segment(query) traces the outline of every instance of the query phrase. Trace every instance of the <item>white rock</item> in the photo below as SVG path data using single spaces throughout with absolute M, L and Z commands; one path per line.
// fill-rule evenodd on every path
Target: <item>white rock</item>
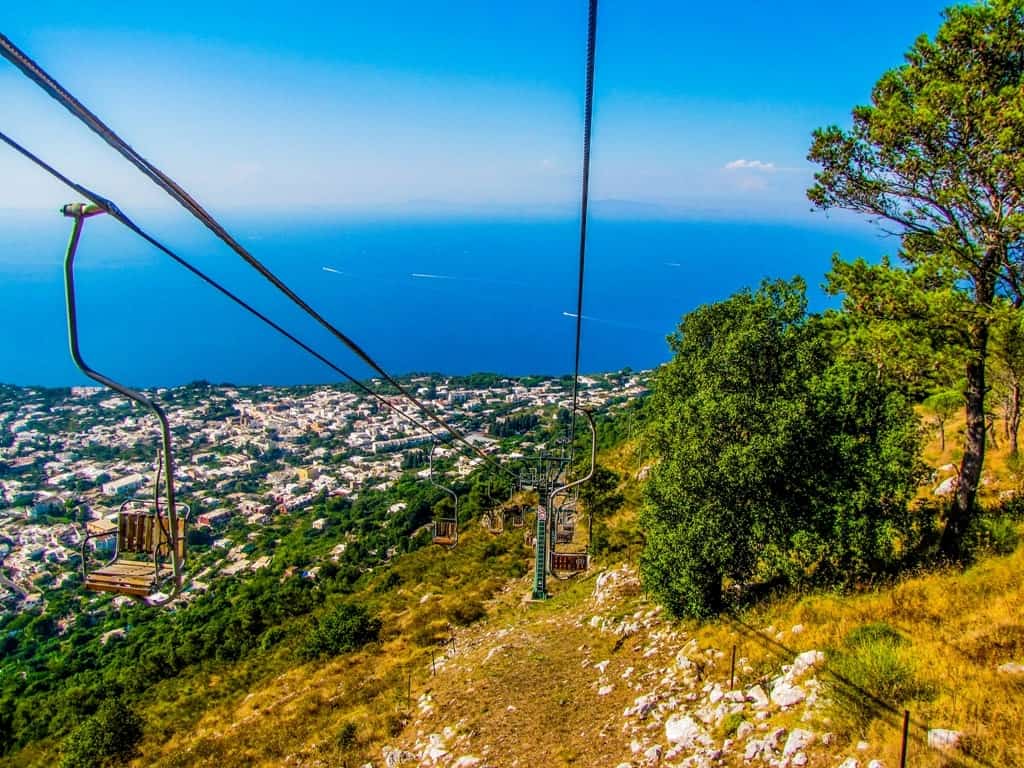
M 715 704 L 722 700 L 725 694 L 720 685 L 716 683 L 708 694 L 709 701 L 711 704 Z
M 796 624 L 791 629 L 791 634 L 796 635 L 802 634 L 806 630 L 802 624 Z
M 1003 664 L 998 667 L 998 672 L 1003 674 L 1014 675 L 1024 675 L 1024 663 L 1014 662 L 1009 662 Z
M 794 730 L 789 734 L 782 752 L 784 756 L 790 756 L 804 749 L 808 746 L 813 743 L 815 736 L 813 732 L 799 728 Z
M 785 680 L 781 680 L 772 688 L 771 699 L 772 702 L 781 707 L 790 707 L 800 703 L 806 698 L 806 692 L 798 686 L 792 684 Z
M 662 745 L 655 745 L 644 751 L 644 759 L 649 764 L 656 764 L 660 761 L 663 751 Z
M 791 680 L 797 680 L 809 671 L 822 665 L 825 661 L 825 653 L 815 650 L 810 650 L 800 654 L 795 658 L 792 667 L 786 676 Z
M 866 751 L 870 748 L 870 744 L 866 741 L 862 740 L 857 743 L 856 748 L 859 751 Z
M 465 755 L 460 757 L 452 764 L 452 768 L 474 768 L 482 763 L 482 758 L 470 755 Z
M 761 754 L 763 747 L 762 741 L 758 739 L 752 739 L 747 742 L 744 753 L 744 760 L 748 762 L 753 760 Z
M 598 696 L 605 696 L 613 692 L 615 686 L 610 684 L 600 687 L 598 690 Z
M 945 479 L 933 490 L 933 494 L 937 496 L 947 496 L 951 494 L 955 491 L 957 484 L 957 476 L 955 475 Z
M 707 739 L 699 724 L 689 715 L 681 716 L 674 714 L 665 722 L 665 732 L 667 741 L 671 744 L 683 747 L 690 747 Z
M 657 698 L 655 694 L 651 693 L 639 697 L 634 701 L 634 705 L 626 709 L 623 714 L 623 717 L 629 717 L 634 716 L 642 720 L 649 713 L 654 706 Z
M 960 746 L 962 739 L 962 733 L 954 730 L 944 729 L 929 729 L 927 736 L 927 743 L 929 748 L 946 751 L 953 750 Z
M 631 764 L 627 762 L 624 762 L 619 764 L 616 768 L 632 768 Z
M 860 763 L 856 758 L 852 757 L 847 757 L 837 768 L 860 768 Z
M 754 725 L 748 721 L 744 721 L 736 728 L 735 737 L 738 740 L 742 740 L 747 738 L 748 735 L 754 731 Z
M 609 660 L 604 660 L 594 665 L 594 667 L 602 674 L 604 674 L 610 662 Z
M 793 754 L 790 764 L 791 766 L 795 766 L 795 768 L 801 768 L 807 765 L 808 761 L 807 755 L 803 752 L 797 752 L 794 756 Z
M 760 710 L 767 709 L 770 705 L 769 698 L 763 689 L 760 685 L 756 685 L 747 690 L 747 697 L 753 704 L 754 709 Z
M 879 760 L 875 759 L 868 762 L 867 768 L 885 768 L 884 764 Z

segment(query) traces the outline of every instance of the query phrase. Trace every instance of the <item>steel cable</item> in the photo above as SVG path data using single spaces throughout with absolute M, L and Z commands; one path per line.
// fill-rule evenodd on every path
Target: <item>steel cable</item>
M 583 157 L 578 272 L 574 367 L 571 416 L 570 439 L 570 456 L 574 455 L 579 385 L 585 263 L 588 209 L 594 78 L 598 0 L 590 0 L 589 4 L 585 88 Z
M 0 140 L 55 178 L 87 199 L 104 209 L 106 213 L 151 245 L 159 250 L 197 277 L 350 382 L 366 394 L 437 439 L 444 440 L 445 435 L 437 433 L 420 420 L 403 411 L 384 397 L 351 375 L 204 272 L 176 253 L 145 231 L 126 215 L 115 203 L 69 178 L 1 131 Z M 505 468 L 482 453 L 488 464 L 506 473 L 512 474 Z
M 247 263 L 332 335 L 340 341 L 431 420 L 487 462 L 494 463 L 486 454 L 407 390 L 352 339 L 327 320 L 231 236 L 229 232 L 191 196 L 171 178 L 137 152 L 4 35 L 0 33 L 0 53 L 30 79 L 87 126 L 193 215 Z

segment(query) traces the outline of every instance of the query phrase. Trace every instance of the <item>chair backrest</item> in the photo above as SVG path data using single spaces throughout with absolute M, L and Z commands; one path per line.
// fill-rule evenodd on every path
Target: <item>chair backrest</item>
M 586 553 L 553 553 L 552 560 L 552 569 L 559 572 L 579 573 L 588 570 L 589 558 Z
M 434 521 L 434 539 L 453 540 L 457 532 L 457 522 L 454 520 L 439 519 Z
M 170 557 L 168 537 L 170 521 L 166 514 L 161 522 L 154 513 L 138 509 L 128 509 L 120 511 L 118 526 L 118 553 L 144 554 L 155 558 L 158 548 L 163 557 Z M 185 558 L 185 521 L 183 517 L 177 517 L 177 555 L 180 560 Z

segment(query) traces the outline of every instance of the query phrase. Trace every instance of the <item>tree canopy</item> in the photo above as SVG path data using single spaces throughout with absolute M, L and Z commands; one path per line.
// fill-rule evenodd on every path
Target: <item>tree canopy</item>
M 919 430 L 913 407 L 897 387 L 878 377 L 872 365 L 839 357 L 830 348 L 824 323 L 808 313 L 802 280 L 766 282 L 757 292 L 744 291 L 720 303 L 702 306 L 685 316 L 670 343 L 676 357 L 657 373 L 649 403 L 648 442 L 657 459 L 648 481 L 641 522 L 648 541 L 640 563 L 647 586 L 676 614 L 703 616 L 723 607 L 725 579 L 738 583 L 784 579 L 790 582 L 835 583 L 865 577 L 890 565 L 918 478 Z
M 899 237 L 902 266 L 835 263 L 830 287 L 846 296 L 844 308 L 871 333 L 860 341 L 887 342 L 891 350 L 898 332 L 913 340 L 910 348 L 920 350 L 925 338 L 941 352 L 959 355 L 965 380 L 966 441 L 957 490 L 943 536 L 943 549 L 954 558 L 963 557 L 965 536 L 974 514 L 986 442 L 986 368 L 991 322 L 1002 303 L 1019 310 L 1024 300 L 1024 209 L 1021 202 L 1024 178 L 1024 0 L 993 0 L 949 8 L 934 40 L 921 35 L 906 55 L 906 63 L 883 74 L 872 90 L 871 104 L 854 107 L 850 129 L 832 126 L 815 131 L 808 158 L 821 166 L 807 195 L 818 208 L 841 208 L 864 214 Z

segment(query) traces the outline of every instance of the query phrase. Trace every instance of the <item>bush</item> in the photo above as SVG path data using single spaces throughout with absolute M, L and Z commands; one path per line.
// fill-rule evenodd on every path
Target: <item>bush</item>
M 299 650 L 300 656 L 307 660 L 338 655 L 355 650 L 378 639 L 381 626 L 380 619 L 370 616 L 366 609 L 359 605 L 347 603 L 341 605 L 314 625 Z
M 1010 514 L 984 514 L 975 520 L 972 529 L 970 538 L 974 549 L 989 552 L 1000 555 L 1012 554 L 1018 546 L 1020 538 L 1016 523 Z
M 894 383 L 881 379 L 869 364 L 841 357 L 832 344 L 827 320 L 809 314 L 803 280 L 765 282 L 757 292 L 744 291 L 720 303 L 704 305 L 685 316 L 670 342 L 676 357 L 654 375 L 646 440 L 656 460 L 648 479 L 639 523 L 647 538 L 640 565 L 646 588 L 677 616 L 707 617 L 725 608 L 726 584 L 845 585 L 897 569 L 898 544 L 912 548 L 910 501 L 916 492 L 921 438 L 913 406 Z
M 891 708 L 897 708 L 912 700 L 929 698 L 932 693 L 931 687 L 918 678 L 916 665 L 912 652 L 901 634 L 883 621 L 859 627 L 851 631 L 844 640 L 844 646 L 832 655 L 830 669 L 834 675 L 827 680 L 826 685 L 837 724 L 850 730 L 864 733 L 873 719 Z
M 449 617 L 452 623 L 461 626 L 467 626 L 479 620 L 487 615 L 487 611 L 481 600 L 477 599 L 466 599 L 458 602 L 449 610 Z
M 72 732 L 64 742 L 61 768 L 96 768 L 114 763 L 122 763 L 134 756 L 137 744 L 142 736 L 144 723 L 141 718 L 118 699 L 108 699 L 102 703 L 96 713 Z

